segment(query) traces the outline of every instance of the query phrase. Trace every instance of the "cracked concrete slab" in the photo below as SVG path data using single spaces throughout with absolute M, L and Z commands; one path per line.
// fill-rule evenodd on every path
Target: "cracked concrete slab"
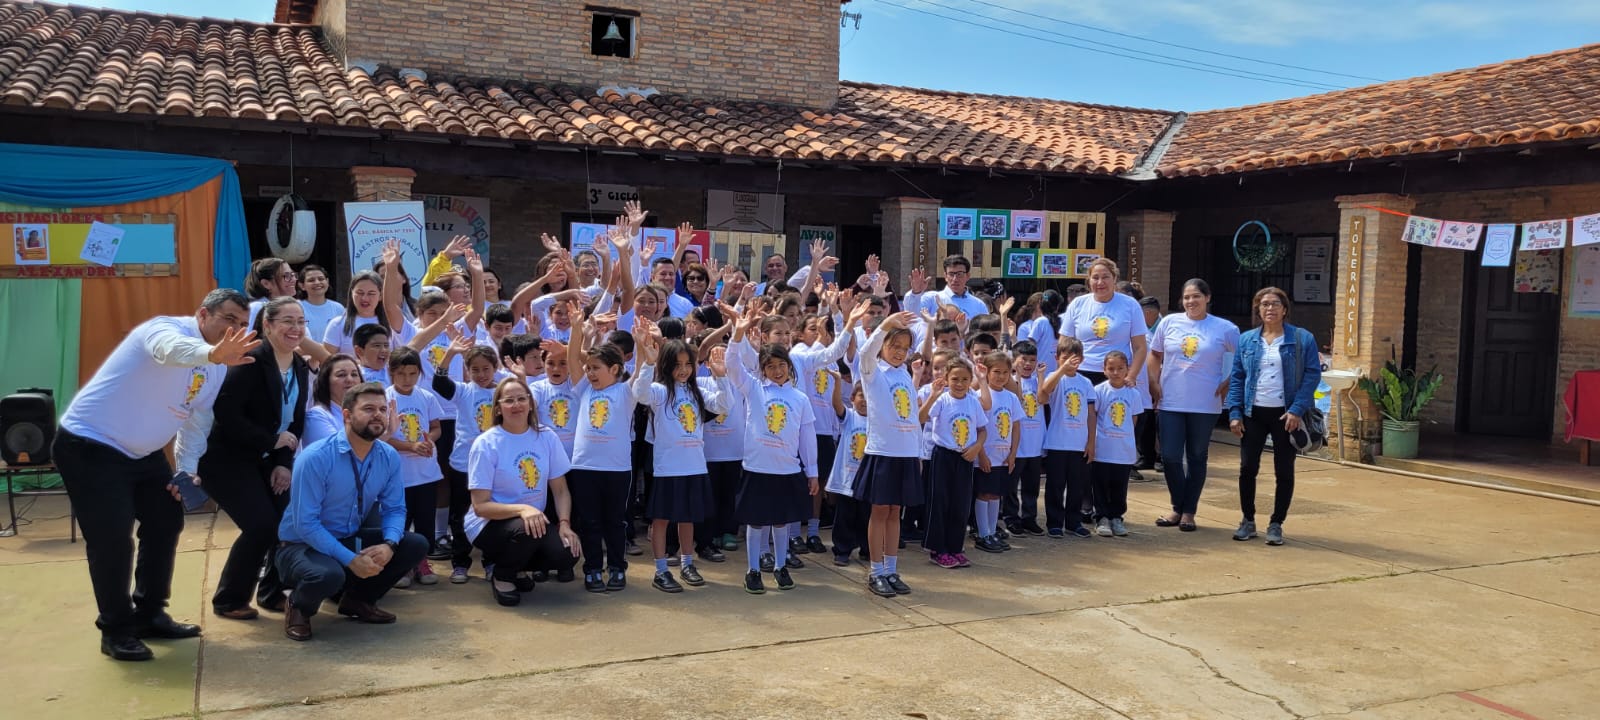
M 1596 593 L 1595 578 L 1600 578 L 1600 553 L 1582 556 L 1546 559 L 1509 564 L 1483 566 L 1443 571 L 1438 574 L 1573 609 L 1600 615 L 1600 593 Z
M 296 720 L 331 717 L 347 720 L 387 720 L 398 717 L 427 717 L 447 714 L 454 720 L 493 720 L 527 713 L 543 718 L 631 717 L 640 718 L 916 718 L 939 719 L 1008 717 L 1014 720 L 1122 717 L 1091 699 L 947 628 L 922 628 L 848 638 L 628 662 L 433 688 L 423 691 L 208 715 L 219 720 Z M 924 664 L 931 657 L 962 660 L 936 668 Z

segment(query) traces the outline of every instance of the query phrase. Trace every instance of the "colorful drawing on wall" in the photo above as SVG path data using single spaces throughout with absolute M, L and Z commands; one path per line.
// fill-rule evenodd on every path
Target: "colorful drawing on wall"
M 1037 250 L 1033 248 L 1006 248 L 1005 253 L 1005 277 L 1030 278 L 1037 276 Z
M 1073 252 L 1072 257 L 1073 277 L 1087 277 L 1089 273 L 1089 269 L 1092 263 L 1102 257 L 1101 253 L 1089 252 Z
M 1041 252 L 1039 264 L 1040 270 L 1040 277 L 1049 278 L 1063 278 L 1071 276 L 1072 266 L 1071 254 L 1067 252 Z
M 939 213 L 940 229 L 940 239 L 949 240 L 974 240 L 977 235 L 977 212 L 972 209 L 942 208 Z
M 1003 210 L 979 210 L 978 215 L 978 240 L 1004 240 L 1009 237 L 1010 225 L 1010 212 Z
M 1514 224 L 1488 224 L 1484 238 L 1484 252 L 1481 264 L 1486 267 L 1510 267 L 1512 259 L 1518 226 Z
M 1016 210 L 1011 212 L 1011 222 L 1010 239 L 1014 241 L 1035 242 L 1044 240 L 1046 235 L 1045 220 L 1045 213 L 1041 211 Z
M 1565 248 L 1567 232 L 1567 219 L 1555 219 L 1551 220 L 1525 223 L 1522 225 L 1523 235 L 1520 250 L 1525 251 L 1548 250 Z
M 49 226 L 45 224 L 19 224 L 13 226 L 15 265 L 49 265 Z
M 1600 318 L 1600 246 L 1587 246 L 1579 249 L 1574 253 L 1571 296 L 1569 311 L 1571 317 Z
M 1540 250 L 1517 253 L 1514 286 L 1516 293 L 1559 293 L 1561 250 Z
M 1437 242 L 1437 247 L 1468 251 L 1476 250 L 1482 233 L 1483 225 L 1479 223 L 1473 223 L 1457 221 L 1444 221 Z
M 1572 246 L 1577 247 L 1600 243 L 1600 213 L 1577 217 L 1572 219 Z
M 1432 247 L 1437 244 L 1440 232 L 1442 221 L 1435 219 L 1416 216 L 1409 216 L 1403 232 L 1402 241 L 1409 243 Z

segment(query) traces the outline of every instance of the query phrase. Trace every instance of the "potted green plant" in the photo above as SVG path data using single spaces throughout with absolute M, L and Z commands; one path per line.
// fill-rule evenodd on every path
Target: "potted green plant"
M 1363 377 L 1359 381 L 1359 386 L 1376 404 L 1382 415 L 1382 454 L 1388 457 L 1407 459 L 1417 457 L 1421 411 L 1432 399 L 1444 379 L 1435 369 L 1419 374 L 1413 369 L 1402 369 L 1392 360 L 1387 362 L 1376 379 Z

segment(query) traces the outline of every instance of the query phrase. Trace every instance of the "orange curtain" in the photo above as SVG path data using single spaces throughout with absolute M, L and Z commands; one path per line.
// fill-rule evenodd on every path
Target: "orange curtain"
M 216 212 L 222 181 L 220 176 L 188 192 L 137 202 L 105 207 L 75 208 L 74 212 L 171 214 L 177 217 L 176 237 L 179 274 L 171 277 L 129 278 L 89 278 L 82 281 L 82 310 L 79 367 L 80 382 L 85 384 L 124 336 L 139 324 L 156 315 L 193 315 L 205 295 L 214 288 L 212 239 L 216 222 Z

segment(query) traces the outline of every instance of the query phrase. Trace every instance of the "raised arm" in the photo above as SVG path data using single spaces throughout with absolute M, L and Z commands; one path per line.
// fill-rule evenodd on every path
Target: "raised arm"
M 382 251 L 382 261 L 384 268 L 382 294 L 382 306 L 389 329 L 398 329 L 405 322 L 403 309 L 404 303 L 401 274 L 401 263 L 404 257 L 397 242 L 390 241 Z

